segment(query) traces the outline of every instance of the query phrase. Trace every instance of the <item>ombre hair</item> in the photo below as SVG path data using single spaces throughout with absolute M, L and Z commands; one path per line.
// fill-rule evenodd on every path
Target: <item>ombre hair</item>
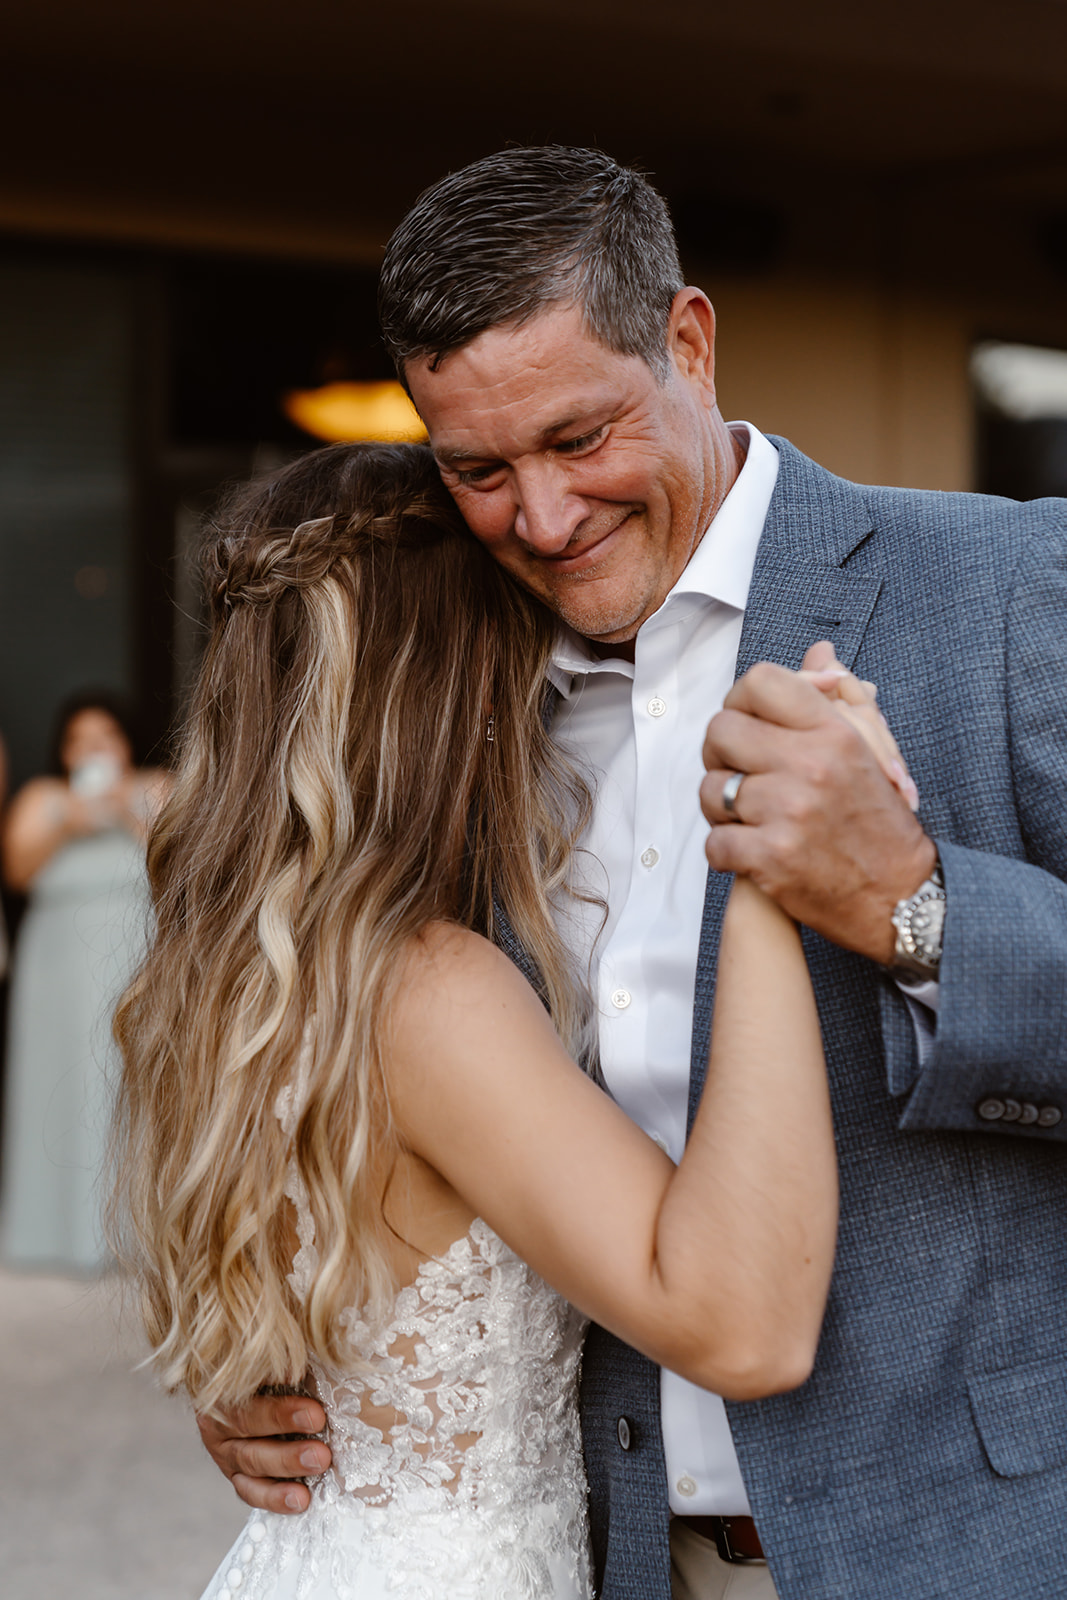
M 541 976 L 543 998 L 566 1045 L 581 1054 L 589 1009 L 553 922 L 552 906 L 566 890 L 573 843 L 587 816 L 588 793 L 545 732 L 545 672 L 555 627 L 551 614 L 507 576 L 462 525 L 425 446 L 337 446 L 315 452 L 234 495 L 205 558 L 211 630 L 172 791 L 152 832 L 147 855 L 157 923 L 149 956 L 119 1004 L 114 1027 L 123 1057 L 114 1141 L 116 1181 L 110 1224 L 119 1257 L 133 1271 L 159 1375 L 206 1411 L 242 1400 L 265 1383 L 299 1383 L 311 1351 L 328 1361 L 350 1360 L 340 1313 L 353 1304 L 384 1309 L 392 1292 L 381 1182 L 399 1148 L 389 1115 L 388 1013 L 407 948 L 429 921 L 444 918 L 493 938 L 500 905 Z M 320 1263 L 306 1304 L 292 1293 L 293 1212 L 285 1193 L 294 1168 L 307 1193 Z M 295 1117 L 284 1129 L 277 1110 L 300 1079 Z

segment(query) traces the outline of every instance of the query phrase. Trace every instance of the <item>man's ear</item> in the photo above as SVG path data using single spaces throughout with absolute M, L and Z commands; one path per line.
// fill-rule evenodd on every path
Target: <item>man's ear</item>
M 689 286 L 679 291 L 673 300 L 668 323 L 667 340 L 668 353 L 680 377 L 705 391 L 708 402 L 713 406 L 716 402 L 715 377 L 715 312 L 706 295 L 697 287 Z

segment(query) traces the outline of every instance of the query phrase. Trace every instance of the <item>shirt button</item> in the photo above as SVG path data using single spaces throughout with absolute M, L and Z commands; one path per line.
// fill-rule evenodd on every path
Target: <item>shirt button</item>
M 618 1009 L 622 1010 L 628 1007 L 631 1003 L 632 995 L 622 987 L 614 991 L 611 996 L 611 1003 Z
M 647 702 L 647 711 L 653 717 L 658 718 L 663 716 L 667 710 L 667 703 L 659 696 L 654 696 Z
M 688 1476 L 683 1476 L 677 1480 L 676 1485 L 677 1492 L 682 1496 L 686 1498 L 691 1498 L 697 1493 L 697 1486 L 694 1480 Z
M 641 864 L 648 869 L 652 868 L 658 863 L 660 856 L 658 850 L 650 846 L 641 853 L 640 860 Z
M 664 1153 L 669 1155 L 669 1148 L 667 1140 L 662 1134 L 657 1131 L 653 1131 L 650 1135 L 652 1142 Z

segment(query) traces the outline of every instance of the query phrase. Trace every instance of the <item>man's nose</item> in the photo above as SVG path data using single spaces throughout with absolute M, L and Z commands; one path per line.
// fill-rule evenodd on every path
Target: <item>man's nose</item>
M 516 497 L 517 505 L 514 530 L 518 538 L 537 554 L 551 556 L 560 554 L 568 545 L 584 519 L 587 509 L 583 499 L 571 491 L 566 474 L 553 463 L 547 462 L 516 476 Z

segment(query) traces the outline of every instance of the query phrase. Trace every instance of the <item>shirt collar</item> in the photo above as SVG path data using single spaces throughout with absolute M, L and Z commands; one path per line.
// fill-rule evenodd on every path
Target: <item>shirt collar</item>
M 750 422 L 729 423 L 730 431 L 743 443 L 747 442 L 746 457 L 739 474 L 680 577 L 656 613 L 642 625 L 642 631 L 668 621 L 672 624 L 693 608 L 692 602 L 716 602 L 744 612 L 760 537 L 777 480 L 779 457 L 776 448 Z M 565 697 L 570 694 L 573 676 L 620 670 L 619 659 L 595 657 L 587 642 L 565 624 L 560 625 L 547 672 L 550 682 Z

